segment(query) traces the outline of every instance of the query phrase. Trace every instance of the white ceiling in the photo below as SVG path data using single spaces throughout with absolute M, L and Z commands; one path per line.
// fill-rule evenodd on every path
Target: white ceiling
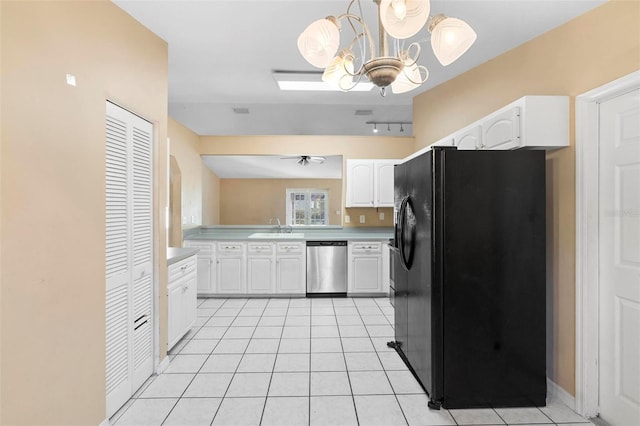
M 342 155 L 324 156 L 324 163 L 310 162 L 305 166 L 298 164 L 298 156 L 280 155 L 260 155 L 256 156 L 246 155 L 235 156 L 227 155 L 203 155 L 202 158 L 205 165 L 221 178 L 280 178 L 289 179 L 293 178 L 320 179 L 342 179 Z
M 297 37 L 307 25 L 316 19 L 345 12 L 349 0 L 164 0 L 112 0 L 119 6 L 167 42 L 169 47 L 169 112 L 171 116 L 200 135 L 313 134 L 372 135 L 372 126 L 365 121 L 412 121 L 412 97 L 487 61 L 603 3 L 606 0 L 432 0 L 431 14 L 443 13 L 467 21 L 478 34 L 477 41 L 461 59 L 446 67 L 440 65 L 431 51 L 428 32 L 424 29 L 416 37 L 423 48 L 419 63 L 429 68 L 430 78 L 421 88 L 404 95 L 389 94 L 383 98 L 376 89 L 366 93 L 318 92 L 280 92 L 272 76 L 272 70 L 299 71 L 317 71 L 299 55 L 296 44 Z M 376 10 L 373 0 L 362 0 L 363 15 L 370 27 L 376 28 Z M 405 132 L 399 133 L 399 126 L 392 126 L 391 132 L 381 131 L 378 135 L 411 136 L 411 126 L 404 126 Z M 371 116 L 355 116 L 357 109 L 372 109 Z M 343 46 L 350 37 L 348 26 L 343 25 Z M 233 108 L 249 108 L 250 114 L 234 114 Z

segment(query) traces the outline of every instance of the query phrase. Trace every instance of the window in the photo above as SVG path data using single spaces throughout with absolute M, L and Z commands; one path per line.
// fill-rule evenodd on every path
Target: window
M 292 189 L 288 188 L 286 191 L 286 205 L 287 225 L 295 226 L 306 225 L 315 225 L 324 226 L 329 224 L 328 211 L 329 213 L 328 198 L 328 191 L 319 189 Z

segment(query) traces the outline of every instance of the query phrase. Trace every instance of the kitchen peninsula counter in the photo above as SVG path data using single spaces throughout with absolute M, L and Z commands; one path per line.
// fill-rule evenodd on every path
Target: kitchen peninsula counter
M 234 240 L 249 241 L 262 241 L 266 240 L 275 241 L 346 241 L 387 240 L 393 237 L 393 227 L 347 227 L 331 226 L 320 229 L 307 227 L 296 227 L 291 231 L 295 236 L 290 236 L 285 232 L 278 232 L 278 227 L 238 226 L 205 226 L 184 231 L 184 240 L 209 240 L 230 241 Z M 252 234 L 264 234 L 257 238 Z

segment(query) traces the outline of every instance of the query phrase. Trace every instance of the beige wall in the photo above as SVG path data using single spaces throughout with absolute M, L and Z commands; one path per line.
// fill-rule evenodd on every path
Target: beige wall
M 0 212 L 2 257 L 0 271 L 2 285 L 1 326 L 2 344 L 1 425 L 96 425 L 105 419 L 105 100 L 109 99 L 154 122 L 156 163 L 155 214 L 155 264 L 160 286 L 166 286 L 164 205 L 166 201 L 167 44 L 109 1 L 75 2 L 1 1 L 1 136 L 2 208 Z M 160 348 L 166 348 L 166 316 L 162 314 Z M 65 73 L 76 75 L 77 87 L 65 83 Z M 166 311 L 166 299 L 161 292 L 161 312 Z
M 640 1 L 611 1 L 578 18 L 441 85 L 414 98 L 413 125 L 417 148 L 424 147 L 524 95 L 568 95 L 573 97 L 640 68 Z M 575 393 L 575 156 L 574 114 L 572 98 L 570 147 L 548 153 L 547 158 L 547 187 L 548 215 L 548 276 L 550 280 L 552 323 L 549 332 L 549 344 L 552 350 L 547 371 L 553 380 L 571 394 Z
M 216 174 L 206 167 L 202 167 L 202 225 L 216 225 L 221 223 L 220 216 L 221 203 L 220 201 L 221 181 Z
M 336 215 L 335 210 L 341 211 L 342 180 L 338 179 L 221 179 L 220 194 L 221 207 L 220 212 L 220 223 L 226 225 L 268 225 L 271 218 L 276 217 L 281 221 L 282 225 L 286 225 L 286 188 L 307 188 L 326 189 L 329 194 L 329 215 L 330 225 L 340 225 L 341 215 Z
M 343 161 L 350 158 L 373 159 L 401 159 L 412 153 L 415 148 L 414 137 L 324 136 L 202 136 L 200 140 L 200 154 L 205 155 L 312 155 L 343 155 Z M 341 223 L 345 226 L 393 226 L 393 208 L 375 209 L 371 208 L 347 209 L 343 207 L 340 216 L 349 215 L 351 219 L 350 223 Z M 221 211 L 221 223 L 226 223 L 222 211 L 226 209 L 227 197 L 222 190 L 220 199 Z M 270 211 L 274 211 L 281 207 L 279 203 L 272 198 L 264 208 Z M 340 221 L 335 222 L 335 208 L 331 207 L 331 223 L 340 224 Z M 345 205 L 344 179 L 343 178 L 341 206 Z M 365 224 L 359 224 L 359 215 L 366 215 Z M 385 212 L 385 218 L 382 222 L 378 218 L 378 212 Z M 273 215 L 259 212 L 258 217 L 266 216 L 266 220 Z

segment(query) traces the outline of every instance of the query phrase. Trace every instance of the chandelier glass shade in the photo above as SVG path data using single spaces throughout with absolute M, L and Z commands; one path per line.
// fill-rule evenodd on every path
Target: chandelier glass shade
M 426 26 L 431 34 L 431 45 L 435 55 L 442 65 L 448 65 L 464 54 L 475 41 L 476 35 L 472 28 L 462 20 L 441 15 L 430 17 L 430 0 L 374 0 L 378 10 L 379 42 L 377 48 L 370 30 L 362 16 L 360 0 L 351 0 L 345 13 L 336 17 L 331 16 L 315 21 L 308 26 L 299 37 L 297 42 L 300 53 L 313 66 L 325 69 L 321 80 L 335 85 L 344 91 L 352 90 L 362 77 L 366 77 L 374 84 L 380 88 L 382 96 L 389 85 L 394 93 L 403 93 L 421 86 L 429 76 L 428 70 L 423 66 L 417 64 L 420 53 L 420 44 L 414 42 L 405 47 L 405 40 L 415 36 Z M 346 22 L 353 31 L 353 37 L 347 46 L 339 51 L 340 43 L 341 22 Z M 393 37 L 394 54 L 390 54 L 387 37 Z M 352 13 L 351 9 L 357 3 L 359 14 Z

